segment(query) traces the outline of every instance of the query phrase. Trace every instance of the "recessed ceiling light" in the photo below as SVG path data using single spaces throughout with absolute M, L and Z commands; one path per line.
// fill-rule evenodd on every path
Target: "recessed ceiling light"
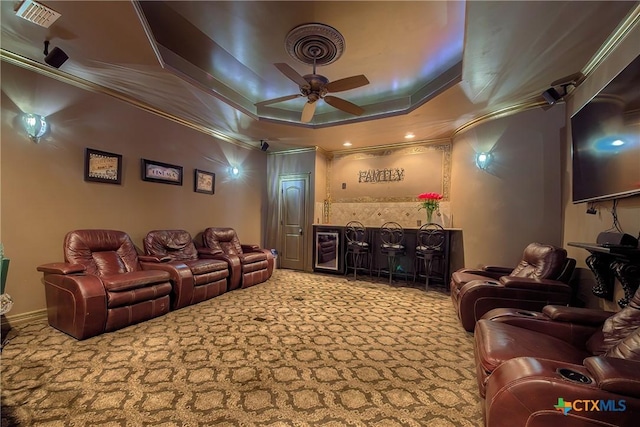
M 416 136 L 413 133 L 409 132 L 405 135 L 405 139 L 412 139 Z
M 348 141 L 344 143 L 343 142 L 343 146 L 350 147 L 348 146 L 352 146 L 352 143 Z
M 624 145 L 624 141 L 620 140 L 621 139 L 617 139 L 615 140 L 610 144 L 613 146 L 620 146 Z

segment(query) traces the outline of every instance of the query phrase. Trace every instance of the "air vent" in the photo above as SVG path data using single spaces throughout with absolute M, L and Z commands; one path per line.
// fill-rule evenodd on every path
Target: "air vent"
M 24 0 L 16 12 L 16 15 L 26 20 L 46 28 L 49 27 L 62 15 L 48 7 L 36 2 L 32 0 Z

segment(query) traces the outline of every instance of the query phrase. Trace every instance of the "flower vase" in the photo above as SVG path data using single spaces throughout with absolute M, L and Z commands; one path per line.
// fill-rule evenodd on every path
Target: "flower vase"
M 430 209 L 426 209 L 427 217 L 427 223 L 432 223 L 432 220 L 434 211 Z

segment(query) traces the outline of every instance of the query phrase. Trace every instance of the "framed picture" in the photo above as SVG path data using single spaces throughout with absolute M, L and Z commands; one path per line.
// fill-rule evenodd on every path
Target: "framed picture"
M 182 186 L 183 176 L 183 167 L 155 161 L 153 161 L 146 159 L 142 159 L 142 179 L 146 181 L 169 184 Z
M 85 161 L 84 180 L 98 182 L 116 184 L 120 185 L 122 178 L 122 155 L 102 151 L 89 148 L 85 148 Z
M 215 174 L 213 173 L 197 169 L 195 169 L 194 184 L 194 191 L 200 193 L 210 194 L 214 194 L 215 188 Z

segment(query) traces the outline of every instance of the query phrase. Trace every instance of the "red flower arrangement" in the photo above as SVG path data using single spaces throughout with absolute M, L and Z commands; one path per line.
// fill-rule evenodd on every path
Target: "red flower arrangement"
M 423 193 L 417 196 L 420 201 L 420 205 L 419 210 L 424 208 L 427 212 L 427 217 L 429 222 L 431 223 L 433 212 L 439 209 L 439 203 L 443 198 L 442 194 L 431 192 L 429 193 Z

